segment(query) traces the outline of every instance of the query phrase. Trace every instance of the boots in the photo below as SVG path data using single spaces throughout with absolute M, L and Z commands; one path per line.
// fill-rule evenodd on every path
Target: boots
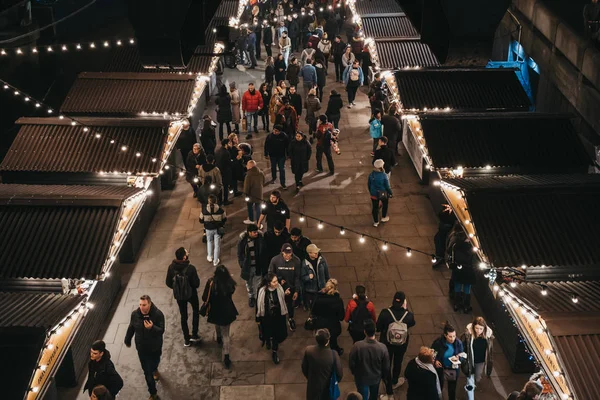
M 450 300 L 453 300 L 455 296 L 454 282 L 453 279 L 450 279 L 449 282 L 449 296 Z
M 273 351 L 272 354 L 272 359 L 274 363 L 275 365 L 276 363 L 276 365 L 280 363 L 280 359 L 279 359 L 277 351 Z
M 464 293 L 462 292 L 455 292 L 454 297 L 454 311 L 456 311 L 456 312 L 463 308 L 463 303 Z
M 471 294 L 464 294 L 463 306 L 463 310 L 466 315 L 472 311 L 471 302 Z
M 226 369 L 230 369 L 231 365 L 231 361 L 228 353 L 224 357 L 224 365 Z

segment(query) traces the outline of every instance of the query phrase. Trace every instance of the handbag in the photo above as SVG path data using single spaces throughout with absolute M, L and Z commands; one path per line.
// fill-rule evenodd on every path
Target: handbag
M 207 299 L 202 305 L 200 308 L 199 313 L 201 316 L 206 317 L 210 309 L 210 298 L 212 290 L 213 281 L 211 279 L 211 282 L 209 286 L 209 290 L 208 294 Z
M 453 381 L 457 381 L 458 375 L 458 369 L 444 369 L 443 371 L 445 380 L 450 382 Z
M 332 349 L 333 362 L 332 367 L 332 372 L 330 377 L 329 388 L 329 394 L 330 400 L 337 400 L 340 396 L 341 395 L 339 387 L 337 375 L 336 371 L 335 354 L 333 354 L 334 350 Z
M 388 199 L 388 192 L 384 190 L 378 190 L 377 193 L 377 197 L 379 200 Z
M 223 235 L 224 237 L 225 231 L 224 227 L 219 227 L 218 229 L 217 227 L 217 232 L 221 237 L 222 239 Z

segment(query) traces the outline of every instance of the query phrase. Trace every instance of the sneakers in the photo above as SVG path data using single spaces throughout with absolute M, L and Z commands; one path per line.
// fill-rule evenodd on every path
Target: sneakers
M 155 370 L 153 373 L 153 378 L 157 383 L 160 379 L 160 375 L 158 371 L 159 370 Z
M 315 172 L 320 173 L 324 172 L 323 171 L 322 169 L 317 169 L 319 168 L 315 169 Z
M 356 103 L 353 101 L 351 104 L 354 106 L 356 106 Z
M 249 298 L 249 300 L 248 304 L 250 308 L 254 308 L 256 305 L 256 303 L 255 298 Z
M 398 382 L 394 384 L 393 385 L 392 387 L 394 390 L 402 386 L 405 382 L 405 378 L 403 377 L 399 377 Z
M 213 264 L 215 267 L 219 265 L 220 261 L 220 259 L 215 259 L 217 260 L 214 260 Z
M 224 365 L 226 369 L 230 369 L 231 365 L 231 361 L 228 354 L 227 353 L 224 357 Z
M 274 363 L 275 365 L 276 363 L 276 365 L 280 363 L 280 360 L 276 351 L 273 351 L 272 354 L 272 359 Z
M 207 257 L 207 261 L 209 262 L 213 262 L 213 258 L 209 255 Z
M 191 342 L 200 342 L 202 340 L 199 336 L 198 334 L 194 334 L 196 335 L 192 335 L 190 339 Z
M 191 345 L 190 339 L 185 339 L 184 343 L 184 347 L 190 347 Z
M 379 223 L 380 222 L 374 222 L 373 225 L 374 227 L 378 227 Z
M 381 222 L 388 222 L 390 220 L 389 216 L 385 216 L 387 217 L 383 217 L 381 220 Z
M 351 109 L 352 107 L 352 103 L 348 104 L 347 108 Z
M 292 332 L 296 330 L 296 324 L 294 319 L 290 318 L 289 317 L 289 321 L 288 319 L 290 329 Z
M 254 221 L 250 220 L 251 219 L 247 219 L 242 222 L 247 225 L 254 224 Z

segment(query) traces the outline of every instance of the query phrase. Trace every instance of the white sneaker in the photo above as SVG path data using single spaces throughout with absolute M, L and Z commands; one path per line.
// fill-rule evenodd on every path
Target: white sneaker
M 219 265 L 220 261 L 220 259 L 216 259 L 213 264 L 215 267 Z
M 387 217 L 383 217 L 381 220 L 381 222 L 388 222 L 390 220 L 389 216 L 385 216 Z
M 207 257 L 207 261 L 210 262 L 214 261 L 213 260 L 213 259 L 209 254 Z
M 373 225 L 374 227 L 378 227 L 379 223 L 380 222 L 374 222 Z
M 394 390 L 402 386 L 405 382 L 405 378 L 403 377 L 399 377 L 398 381 L 399 382 L 392 386 L 392 387 Z
M 254 224 L 254 221 L 247 219 L 242 222 L 247 225 Z

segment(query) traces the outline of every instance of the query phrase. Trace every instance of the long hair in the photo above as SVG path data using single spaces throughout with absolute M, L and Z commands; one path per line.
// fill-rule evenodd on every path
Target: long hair
M 263 279 L 261 283 L 261 287 L 263 287 L 267 288 L 269 285 L 269 284 L 273 279 L 273 278 L 277 277 L 277 274 L 273 272 L 269 272 Z
M 484 328 L 483 330 L 482 337 L 486 338 L 488 328 L 487 324 L 483 317 L 475 317 L 472 322 L 472 329 L 474 337 L 476 337 L 475 330 L 475 325 L 478 325 L 483 327 Z
M 337 280 L 332 278 L 328 280 L 321 292 L 328 295 L 333 295 L 337 293 L 339 293 L 337 289 L 338 287 L 338 282 Z
M 235 282 L 227 268 L 223 264 L 216 267 L 214 274 L 213 283 L 216 292 L 223 295 L 227 295 L 231 294 L 235 291 L 237 283 Z

